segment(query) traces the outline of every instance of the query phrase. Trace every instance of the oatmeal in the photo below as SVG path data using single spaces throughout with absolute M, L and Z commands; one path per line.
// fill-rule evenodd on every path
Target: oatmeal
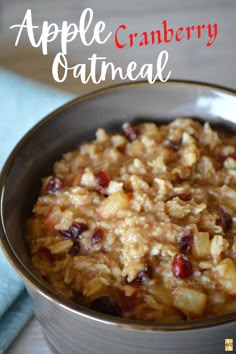
M 81 145 L 77 150 L 65 154 L 61 160 L 55 163 L 53 175 L 43 179 L 41 193 L 33 209 L 33 217 L 26 222 L 33 264 L 57 293 L 78 304 L 110 315 L 139 320 L 160 321 L 178 321 L 208 317 L 229 312 L 236 311 L 236 231 L 235 221 L 236 201 L 236 137 L 213 129 L 207 122 L 203 125 L 192 119 L 180 118 L 167 125 L 158 126 L 154 122 L 137 124 L 125 123 L 120 133 L 110 134 L 103 129 L 97 129 L 95 140 Z

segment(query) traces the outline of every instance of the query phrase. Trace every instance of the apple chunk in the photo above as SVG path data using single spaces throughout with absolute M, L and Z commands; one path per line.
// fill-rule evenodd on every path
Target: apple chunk
M 201 316 L 204 312 L 206 304 L 207 298 L 206 294 L 196 290 L 183 287 L 179 287 L 173 292 L 174 306 L 178 309 L 180 310 L 188 316 Z
M 102 219 L 107 219 L 116 215 L 116 214 L 119 210 L 127 208 L 129 204 L 130 200 L 130 199 L 126 193 L 122 192 L 116 192 L 112 194 L 101 204 L 101 205 L 97 210 L 97 212 L 98 216 Z
M 236 264 L 233 260 L 229 258 L 226 258 L 220 262 L 215 268 L 215 273 L 217 280 L 224 289 L 227 292 L 235 296 L 236 292 Z
M 209 233 L 207 232 L 199 232 L 199 233 L 195 235 L 194 239 L 192 252 L 194 257 L 198 259 L 203 258 L 210 256 L 210 242 Z

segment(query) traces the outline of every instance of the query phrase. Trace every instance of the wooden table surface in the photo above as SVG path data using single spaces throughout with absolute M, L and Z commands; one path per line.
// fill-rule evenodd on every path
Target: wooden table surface
M 236 72 L 235 68 L 236 60 L 236 0 L 200 0 L 196 1 L 182 0 L 174 1 L 168 0 L 130 1 L 120 0 L 120 2 L 88 0 L 77 1 L 73 0 L 43 0 L 39 1 L 27 0 L 0 0 L 0 66 L 25 77 L 78 95 L 92 90 L 98 87 L 91 83 L 84 85 L 77 80 L 71 77 L 61 84 L 56 83 L 51 76 L 51 68 L 53 59 L 60 48 L 60 43 L 56 41 L 49 45 L 49 52 L 48 56 L 43 56 L 40 50 L 32 47 L 26 37 L 21 38 L 18 48 L 13 45 L 16 38 L 16 30 L 9 30 L 10 25 L 21 23 L 27 8 L 32 9 L 34 24 L 40 25 L 45 20 L 59 24 L 64 20 L 78 23 L 80 15 L 84 8 L 89 7 L 93 8 L 95 21 L 99 19 L 105 21 L 108 30 L 113 31 L 122 23 L 126 24 L 130 31 L 138 32 L 155 30 L 159 28 L 162 21 L 166 19 L 171 27 L 176 28 L 183 26 L 213 23 L 217 23 L 219 32 L 215 42 L 212 46 L 206 47 L 206 36 L 200 40 L 186 40 L 181 42 L 154 46 L 127 48 L 116 51 L 109 41 L 104 47 L 95 44 L 90 47 L 83 46 L 78 39 L 70 47 L 68 58 L 71 64 L 86 63 L 87 59 L 91 53 L 96 53 L 100 56 L 105 56 L 108 60 L 125 68 L 130 61 L 135 60 L 139 65 L 150 62 L 154 62 L 159 52 L 165 48 L 169 53 L 169 66 L 172 71 L 171 78 L 177 78 L 197 80 L 223 85 L 236 89 Z M 33 318 L 8 350 L 8 354 L 48 354 L 49 350 L 44 340 L 37 320 Z M 108 77 L 103 86 L 111 85 L 111 81 Z

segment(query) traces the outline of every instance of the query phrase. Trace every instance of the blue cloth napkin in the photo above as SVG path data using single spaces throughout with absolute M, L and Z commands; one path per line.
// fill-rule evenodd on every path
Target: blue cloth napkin
M 23 135 L 36 123 L 52 111 L 73 98 L 73 95 L 47 87 L 43 85 L 26 79 L 6 70 L 0 68 L 0 139 L 1 143 L 0 156 L 0 169 L 13 148 Z M 6 259 L 0 248 L 0 354 L 4 353 L 9 346 L 33 314 L 31 302 L 25 290 L 23 282 L 13 269 Z

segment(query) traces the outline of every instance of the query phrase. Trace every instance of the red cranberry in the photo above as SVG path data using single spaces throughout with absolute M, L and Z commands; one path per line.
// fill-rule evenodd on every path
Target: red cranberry
M 104 232 L 103 229 L 99 228 L 95 228 L 95 229 L 92 236 L 91 240 L 91 244 L 94 245 L 101 242 L 102 241 L 104 236 Z
M 72 256 L 77 256 L 79 254 L 80 248 L 79 240 L 75 240 L 72 246 L 68 252 L 68 254 L 70 254 Z
M 151 267 L 149 267 L 145 270 L 143 270 L 138 273 L 136 278 L 130 282 L 130 284 L 135 285 L 141 285 L 146 283 L 152 279 L 152 271 Z
M 173 274 L 176 278 L 180 278 L 182 279 L 187 278 L 191 276 L 193 272 L 192 265 L 190 261 L 185 255 L 181 254 L 176 254 L 173 259 L 172 266 L 172 270 Z
M 232 152 L 234 153 L 229 153 L 225 155 L 220 155 L 219 157 L 219 161 L 222 163 L 224 163 L 227 158 L 231 158 L 235 160 L 236 160 L 236 152 Z
M 114 300 L 107 296 L 101 296 L 103 297 L 96 298 L 90 305 L 90 309 L 91 309 L 98 312 L 113 316 L 121 317 L 121 310 L 119 306 Z
M 47 184 L 46 189 L 47 190 L 49 194 L 53 194 L 61 190 L 65 187 L 65 183 L 61 178 L 54 176 L 52 176 L 49 180 Z
M 181 194 L 177 194 L 176 196 L 183 201 L 189 201 L 193 198 L 192 197 L 191 193 L 179 193 Z
M 232 152 L 234 153 L 229 153 L 227 157 L 229 157 L 235 160 L 236 160 L 236 152 Z
M 124 134 L 128 139 L 128 140 L 132 142 L 132 141 L 136 140 L 137 136 L 138 136 L 138 132 L 137 128 L 132 124 L 127 122 L 122 125 L 122 129 Z
M 180 194 L 176 194 L 170 197 L 169 200 L 171 200 L 176 197 L 177 197 L 183 201 L 189 201 L 193 198 L 192 197 L 191 193 L 178 193 Z
M 126 296 L 125 294 L 121 295 L 120 301 L 123 309 L 128 312 L 131 311 L 141 303 L 141 299 L 137 297 L 137 295 L 136 293 L 130 296 Z
M 37 252 L 37 255 L 42 259 L 46 261 L 47 263 L 52 264 L 53 264 L 55 259 L 53 255 L 49 249 L 45 247 L 40 248 Z
M 69 229 L 67 230 L 61 230 L 60 233 L 66 238 L 68 238 L 74 240 L 78 238 L 84 231 L 88 230 L 88 225 L 84 223 L 77 222 L 73 222 Z
M 85 231 L 89 230 L 88 229 L 88 225 L 86 223 L 74 222 L 73 223 L 70 228 L 71 232 L 72 238 L 75 239 Z
M 110 176 L 108 172 L 108 171 L 105 170 L 101 170 L 97 173 L 96 178 L 96 183 L 103 188 L 109 187 L 108 186 L 110 182 Z
M 219 219 L 216 222 L 216 224 L 222 226 L 224 232 L 228 232 L 231 229 L 232 225 L 232 219 L 231 215 L 226 212 L 220 207 L 218 207 L 217 210 L 219 215 Z
M 185 231 L 180 240 L 179 245 L 179 249 L 182 254 L 188 254 L 191 250 L 193 244 L 194 238 L 194 234 L 192 229 Z

